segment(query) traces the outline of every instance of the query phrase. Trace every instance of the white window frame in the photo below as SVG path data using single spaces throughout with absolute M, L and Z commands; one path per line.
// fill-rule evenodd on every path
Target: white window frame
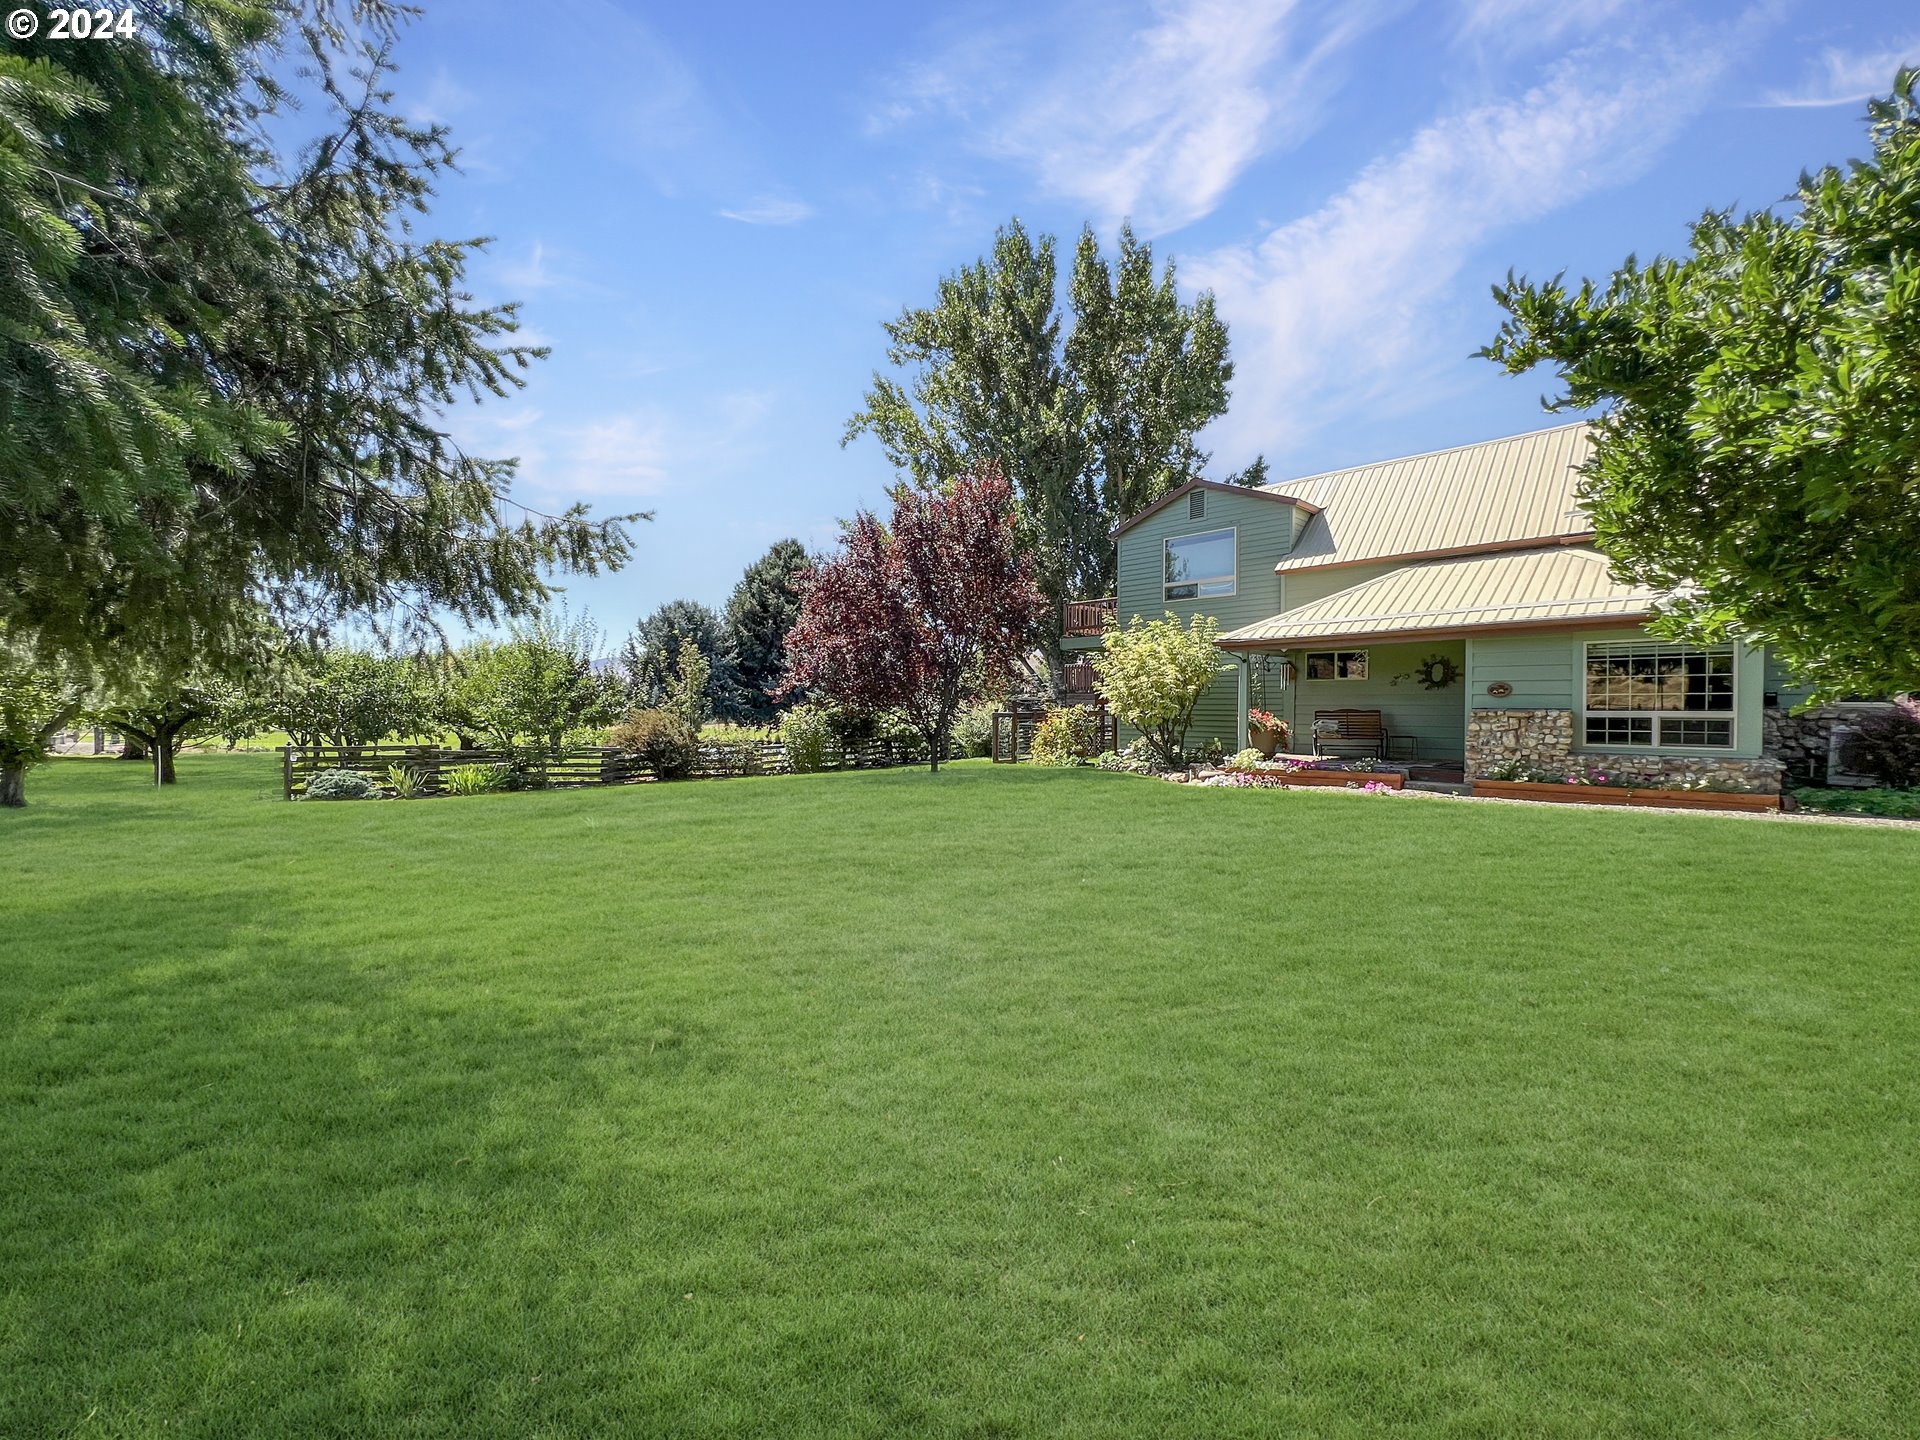
M 1237 593 L 1237 525 L 1206 531 L 1167 537 L 1163 540 L 1163 603 L 1189 603 L 1230 597 Z M 1171 546 L 1174 542 L 1213 538 L 1222 535 L 1231 536 L 1233 546 L 1233 572 L 1225 575 L 1197 577 L 1177 582 L 1166 581 L 1167 563 L 1171 557 Z M 1167 593 L 1173 589 L 1194 586 L 1197 593 L 1190 597 L 1175 597 Z M 1210 594 L 1199 593 L 1202 587 L 1225 583 L 1229 588 Z
M 1371 678 L 1370 650 L 1362 647 L 1346 647 L 1340 649 L 1304 652 L 1301 673 L 1302 682 L 1314 678 L 1316 683 L 1364 683 Z M 1340 658 L 1344 656 L 1358 655 L 1363 657 L 1367 674 L 1363 676 L 1341 675 Z M 1315 656 L 1332 656 L 1334 675 L 1323 680 L 1311 676 L 1312 663 Z
M 1644 641 L 1595 641 L 1582 644 L 1579 680 L 1581 706 L 1580 747 L 1588 750 L 1651 753 L 1679 750 L 1726 754 L 1737 750 L 1739 741 L 1740 647 L 1736 645 L 1699 646 L 1648 639 Z M 1723 710 L 1652 709 L 1618 710 L 1590 708 L 1589 669 L 1595 651 L 1601 652 L 1601 658 L 1629 654 L 1725 656 L 1729 661 L 1730 704 Z M 1726 722 L 1728 729 L 1727 742 L 1665 742 L 1661 734 L 1665 720 Z M 1647 720 L 1650 738 L 1644 742 L 1628 740 L 1588 740 L 1588 720 Z

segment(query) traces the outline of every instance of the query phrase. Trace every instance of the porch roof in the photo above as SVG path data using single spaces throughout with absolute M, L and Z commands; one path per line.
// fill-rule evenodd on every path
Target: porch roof
M 1218 643 L 1227 648 L 1255 649 L 1334 641 L 1451 636 L 1491 630 L 1569 628 L 1635 622 L 1649 615 L 1656 592 L 1616 580 L 1602 554 L 1588 548 L 1558 548 L 1500 553 L 1415 563 L 1224 635 Z

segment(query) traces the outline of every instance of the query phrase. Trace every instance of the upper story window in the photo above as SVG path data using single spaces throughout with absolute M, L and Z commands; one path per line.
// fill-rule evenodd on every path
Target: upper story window
M 1236 530 L 1229 528 L 1165 540 L 1165 599 L 1170 601 L 1232 596 L 1236 589 Z
M 1735 659 L 1732 647 L 1702 648 L 1637 641 L 1586 645 L 1584 742 L 1592 746 L 1725 748 L 1734 745 Z

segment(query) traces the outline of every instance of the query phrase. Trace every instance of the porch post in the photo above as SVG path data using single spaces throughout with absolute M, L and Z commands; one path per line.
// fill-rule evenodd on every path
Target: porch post
M 1237 712 L 1235 753 L 1248 748 L 1248 712 L 1250 705 L 1250 655 L 1243 651 L 1238 653 L 1237 684 Z

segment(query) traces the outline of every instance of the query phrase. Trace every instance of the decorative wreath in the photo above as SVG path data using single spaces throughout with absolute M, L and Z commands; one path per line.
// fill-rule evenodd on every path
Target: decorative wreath
M 1454 661 L 1444 654 L 1435 654 L 1424 659 L 1415 669 L 1414 673 L 1422 687 L 1430 691 L 1447 688 L 1459 679 L 1459 670 Z

